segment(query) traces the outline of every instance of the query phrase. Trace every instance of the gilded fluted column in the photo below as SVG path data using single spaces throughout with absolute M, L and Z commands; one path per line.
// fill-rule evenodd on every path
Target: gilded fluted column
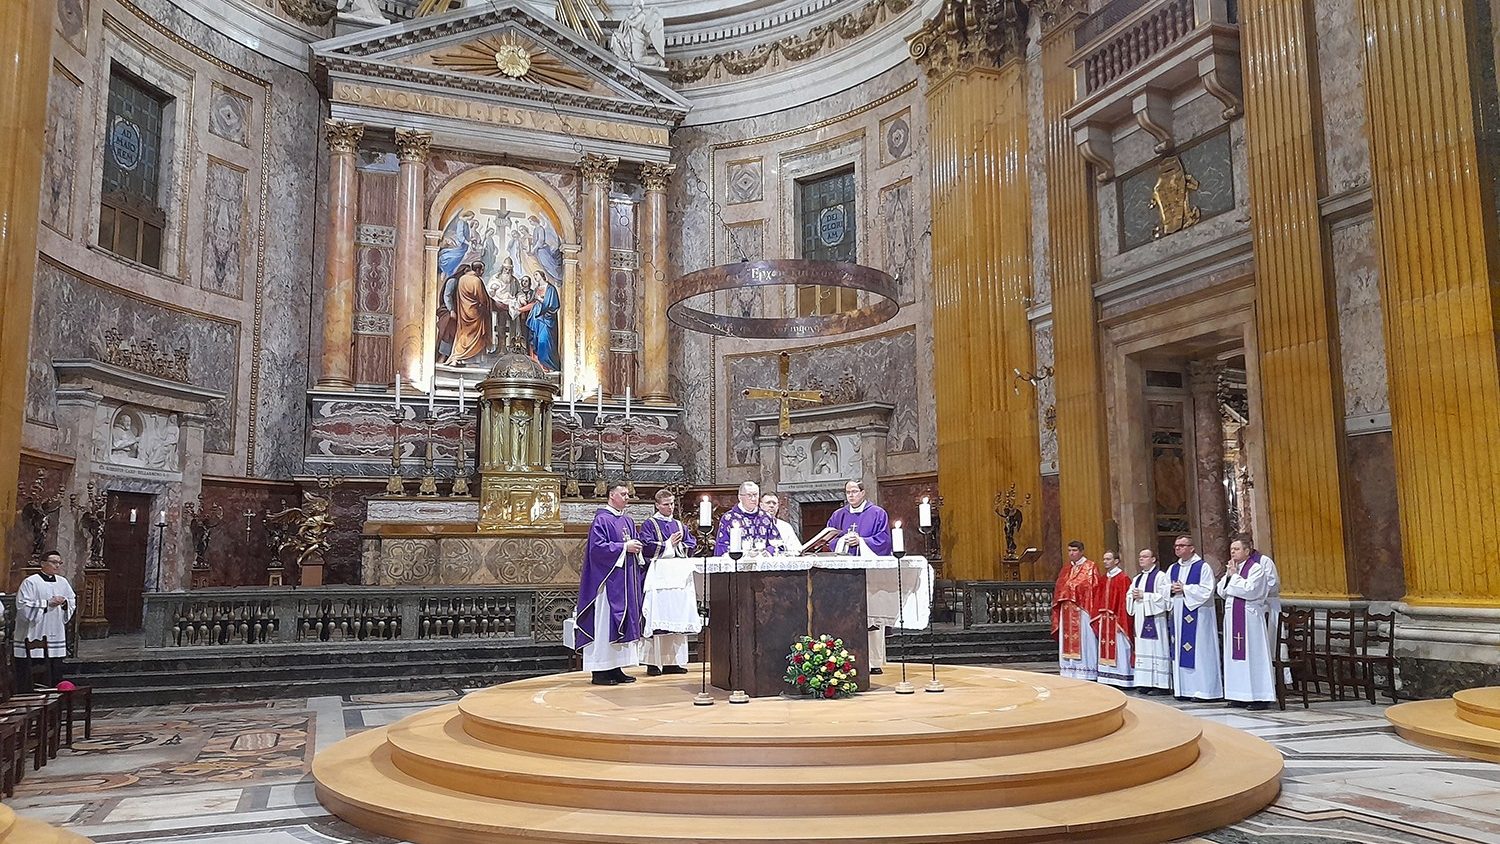
M 1043 75 L 1042 100 L 1049 242 L 1048 261 L 1051 279 L 1054 337 L 1054 366 L 1061 530 L 1064 541 L 1080 538 L 1091 552 L 1104 548 L 1111 515 L 1108 482 L 1106 415 L 1098 400 L 1102 390 L 1098 314 L 1095 292 L 1098 246 L 1093 184 L 1064 114 L 1076 101 L 1075 71 L 1067 62 L 1074 49 L 1073 32 L 1085 3 L 1075 0 L 1043 16 L 1040 61 Z
M 676 170 L 675 165 L 646 163 L 641 166 L 641 181 L 644 188 L 643 216 L 640 237 L 641 255 L 639 279 L 644 292 L 642 314 L 643 359 L 641 393 L 645 402 L 670 403 L 668 365 L 667 282 L 668 261 L 666 191 L 669 176 Z
M 1028 123 L 1020 21 L 1002 20 L 968 29 L 976 41 L 964 42 L 956 29 L 940 20 L 928 23 L 911 41 L 911 49 L 926 73 L 932 161 L 934 343 L 942 352 L 935 379 L 938 431 L 939 486 L 944 500 L 945 576 L 963 579 L 998 578 L 1004 536 L 992 506 L 994 497 L 1014 484 L 1020 498 L 1030 495 L 1032 503 L 1018 540 L 1022 547 L 1040 545 L 1040 453 L 1034 392 L 1017 388 L 1013 370 L 1034 370 L 1033 340 L 1026 311 L 1031 275 L 1030 202 L 1026 163 Z
M 578 164 L 583 180 L 583 237 L 580 272 L 581 278 L 581 322 L 583 353 L 582 377 L 586 386 L 595 386 L 602 394 L 609 390 L 609 252 L 610 242 L 609 219 L 609 190 L 612 176 L 619 158 L 594 154 L 585 154 Z
M 1494 281 L 1497 263 L 1494 127 L 1477 124 L 1476 114 L 1488 113 L 1476 86 L 1493 85 L 1494 75 L 1480 71 L 1492 60 L 1490 32 L 1476 17 L 1475 4 L 1456 0 L 1362 0 L 1372 175 L 1398 495 L 1408 604 L 1494 607 L 1500 600 L 1500 571 L 1493 562 L 1500 540 L 1500 370 L 1497 364 L 1497 331 L 1500 327 L 1500 290 Z
M 395 136 L 399 162 L 393 309 L 394 313 L 392 369 L 401 375 L 403 383 L 417 385 L 423 373 L 425 264 L 426 234 L 424 219 L 426 163 L 430 151 L 431 133 L 397 128 Z
M 357 181 L 356 154 L 364 132 L 363 124 L 328 119 L 326 123 L 326 139 L 329 151 L 328 205 L 329 212 L 325 267 L 321 364 L 317 387 L 325 389 L 353 389 L 353 328 L 356 293 L 355 235 L 358 186 Z
M 8 0 L 0 4 L 0 537 L 9 537 L 16 513 L 17 484 L 27 378 L 34 278 L 36 273 L 40 186 L 53 24 L 56 13 L 55 0 Z M 0 538 L 0 551 L 10 560 L 4 538 Z
M 1319 188 L 1323 183 L 1316 93 L 1317 67 L 1312 35 L 1312 4 L 1306 0 L 1244 0 L 1240 6 L 1250 185 L 1251 227 L 1256 269 L 1261 416 L 1265 433 L 1269 513 L 1274 540 L 1270 547 L 1280 571 L 1284 594 L 1337 600 L 1350 596 L 1345 530 L 1342 453 L 1344 417 L 1336 327 L 1337 316 L 1328 263 L 1328 245 L 1319 207 Z
M 1219 380 L 1225 366 L 1215 361 L 1191 361 L 1188 368 L 1189 391 L 1193 404 L 1195 476 L 1196 480 L 1197 514 L 1194 527 L 1199 553 L 1220 571 L 1228 559 L 1228 545 L 1232 538 L 1228 534 L 1228 502 L 1224 479 L 1223 427 L 1218 398 Z

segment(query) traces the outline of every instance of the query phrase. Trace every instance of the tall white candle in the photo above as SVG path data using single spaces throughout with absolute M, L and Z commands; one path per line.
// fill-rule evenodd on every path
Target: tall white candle
M 702 527 L 707 527 L 711 524 L 712 512 L 710 499 L 705 495 L 700 502 L 698 516 L 698 524 Z
M 465 410 L 465 381 L 460 377 L 458 395 L 458 402 L 459 414 L 462 415 Z
M 603 405 L 603 389 L 600 385 L 596 394 L 596 416 L 602 415 Z
M 160 526 L 164 526 L 166 523 L 166 510 L 161 510 L 159 513 L 157 523 Z
M 395 378 L 395 408 L 398 413 L 401 408 L 401 374 L 397 371 Z
M 429 387 L 427 398 L 427 408 L 429 416 L 433 414 L 436 388 L 435 382 L 428 385 Z
M 893 552 L 898 553 L 905 553 L 904 537 L 904 533 L 900 522 L 896 522 L 892 532 L 892 544 Z
M 631 389 L 627 384 L 625 395 L 625 418 L 628 422 L 631 416 Z
M 743 550 L 743 536 L 742 527 L 736 524 L 731 526 L 730 531 L 730 536 L 729 551 L 738 552 Z
M 129 511 L 129 524 L 136 524 L 138 519 L 138 513 L 137 508 L 131 508 Z
M 932 509 L 928 498 L 924 497 L 921 501 L 919 508 L 919 527 L 927 528 L 932 526 Z
M 570 391 L 569 405 L 570 407 L 570 417 L 576 420 L 577 419 L 576 408 L 576 391 Z

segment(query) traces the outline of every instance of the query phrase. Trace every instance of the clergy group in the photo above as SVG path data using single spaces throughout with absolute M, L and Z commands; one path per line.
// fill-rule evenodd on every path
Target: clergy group
M 577 610 L 572 622 L 570 646 L 580 649 L 583 666 L 596 685 L 617 685 L 637 681 L 623 669 L 645 663 L 648 676 L 687 673 L 688 635 L 700 632 L 703 625 L 690 552 L 698 546 L 692 533 L 675 515 L 676 497 L 669 489 L 654 494 L 655 513 L 637 525 L 625 511 L 631 497 L 628 483 L 618 482 L 609 487 L 607 504 L 596 512 L 585 547 Z M 807 550 L 791 524 L 779 518 L 780 498 L 772 492 L 762 495 L 756 482 L 746 481 L 738 487 L 738 503 L 723 514 L 716 528 L 714 554 L 795 555 Z M 886 511 L 867 499 L 864 483 L 852 480 L 845 485 L 845 504 L 832 514 L 826 529 L 814 541 L 821 551 L 858 556 L 890 556 L 894 540 Z M 884 628 L 871 624 L 869 639 L 871 673 L 881 673 L 884 660 Z M 701 523 L 708 526 L 707 509 Z
M 1227 700 L 1231 706 L 1263 710 L 1278 698 L 1272 659 L 1277 650 L 1281 584 L 1272 558 L 1256 550 L 1248 536 L 1237 537 L 1230 545 L 1230 560 L 1220 577 L 1198 553 L 1190 536 L 1174 539 L 1175 562 L 1162 570 L 1153 549 L 1140 550 L 1135 575 L 1127 575 L 1114 551 L 1104 552 L 1101 566 L 1087 558 L 1083 542 L 1069 542 L 1068 555 L 1056 582 L 1052 607 L 1052 631 L 1058 642 L 1061 674 L 1152 694 L 1172 694 L 1179 700 Z M 1222 626 L 1217 600 L 1223 601 Z

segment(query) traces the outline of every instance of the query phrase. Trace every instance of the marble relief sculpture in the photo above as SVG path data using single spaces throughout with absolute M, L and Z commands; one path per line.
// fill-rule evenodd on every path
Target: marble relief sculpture
M 177 471 L 179 467 L 178 448 L 180 437 L 180 425 L 176 414 L 153 413 L 134 407 L 122 407 L 110 418 L 106 432 L 96 433 L 96 452 L 103 461 L 119 466 L 132 466 L 164 471 Z
M 616 55 L 635 66 L 647 68 L 666 68 L 664 22 L 660 12 L 645 5 L 644 0 L 634 0 L 629 11 L 610 38 L 610 48 Z
M 340 20 L 377 25 L 384 25 L 390 23 L 389 19 L 378 10 L 375 0 L 338 0 L 338 15 Z

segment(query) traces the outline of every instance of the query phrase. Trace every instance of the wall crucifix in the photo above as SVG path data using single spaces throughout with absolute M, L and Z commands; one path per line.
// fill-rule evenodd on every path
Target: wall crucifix
M 773 399 L 779 401 L 780 413 L 778 429 L 779 437 L 784 440 L 790 437 L 790 406 L 793 401 L 808 403 L 821 403 L 824 398 L 822 390 L 795 390 L 789 388 L 790 355 L 786 351 L 779 354 L 779 389 L 761 388 L 749 388 L 742 391 L 745 398 L 758 399 Z

